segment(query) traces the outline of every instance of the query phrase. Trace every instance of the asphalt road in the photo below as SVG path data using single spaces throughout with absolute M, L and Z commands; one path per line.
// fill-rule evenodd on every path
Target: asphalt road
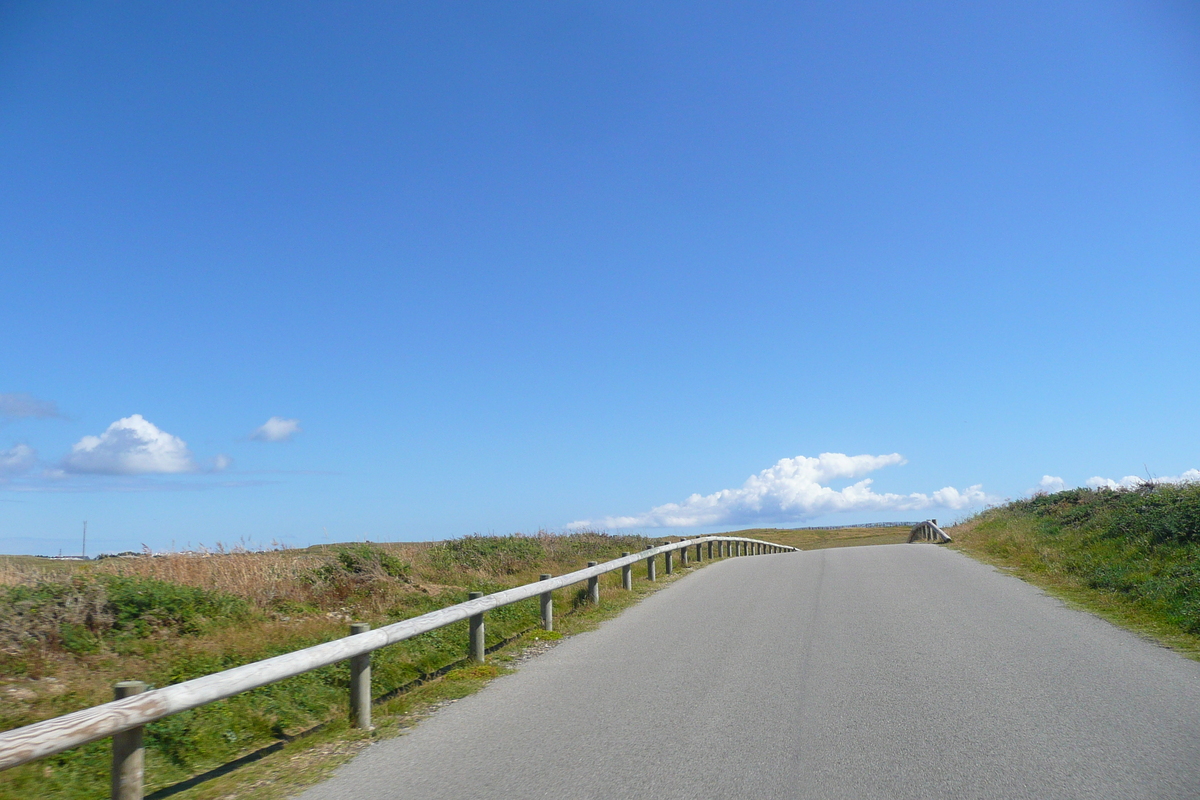
M 656 594 L 596 631 L 570 638 L 553 650 L 422 723 L 408 735 L 374 745 L 302 800 L 589 798 L 832 798 L 898 800 L 905 798 L 1200 798 L 1200 665 L 1064 605 L 1018 580 L 935 545 L 890 545 L 741 558 L 710 565 Z

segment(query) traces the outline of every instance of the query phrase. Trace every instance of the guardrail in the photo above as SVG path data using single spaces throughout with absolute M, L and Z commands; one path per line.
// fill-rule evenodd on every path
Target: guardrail
M 372 630 L 364 623 L 354 623 L 347 637 L 147 692 L 145 683 L 130 680 L 115 685 L 116 700 L 0 734 L 0 771 L 104 738 L 113 738 L 112 800 L 142 800 L 144 752 L 142 742 L 144 725 L 163 718 L 347 659 L 351 665 L 350 700 L 352 723 L 359 727 L 371 728 L 370 654 L 378 649 L 462 620 L 469 620 L 469 657 L 484 662 L 484 614 L 489 610 L 539 596 L 543 628 L 553 630 L 553 591 L 587 581 L 589 602 L 599 603 L 599 576 L 621 568 L 623 589 L 631 589 L 633 565 L 645 561 L 648 580 L 656 580 L 656 557 L 662 554 L 666 574 L 674 572 L 674 553 L 679 552 L 686 567 L 692 547 L 697 561 L 703 561 L 705 545 L 708 558 L 734 556 L 792 552 L 795 548 L 743 537 L 706 536 L 653 547 L 600 564 L 590 561 L 587 568 L 556 577 L 543 574 L 537 582 L 486 595 L 472 592 L 468 601 Z
M 921 522 L 914 525 L 910 532 L 908 539 L 908 543 L 926 542 L 941 543 L 946 543 L 952 541 L 951 537 L 937 525 L 937 519 L 932 519 Z

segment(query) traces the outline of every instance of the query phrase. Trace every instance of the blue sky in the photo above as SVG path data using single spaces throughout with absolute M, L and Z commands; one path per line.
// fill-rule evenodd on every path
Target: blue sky
M 72 552 L 86 518 L 92 551 L 205 544 L 417 539 L 564 528 L 574 523 L 651 532 L 960 516 L 989 501 L 1026 494 L 1048 475 L 1069 486 L 1133 475 L 1184 476 L 1200 466 L 1196 327 L 1200 301 L 1200 13 L 1188 2 L 927 3 L 6 3 L 0 7 L 0 552 Z

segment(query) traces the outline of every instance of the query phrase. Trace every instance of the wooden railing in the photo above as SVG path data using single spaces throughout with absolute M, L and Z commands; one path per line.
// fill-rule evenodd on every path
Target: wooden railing
M 469 620 L 469 648 L 472 659 L 484 662 L 484 613 L 490 610 L 539 596 L 543 628 L 553 630 L 553 591 L 587 580 L 589 601 L 599 603 L 599 576 L 621 568 L 623 589 L 632 589 L 632 568 L 644 560 L 649 581 L 656 580 L 656 558 L 662 554 L 666 573 L 673 573 L 675 552 L 685 566 L 694 547 L 696 560 L 716 557 L 792 552 L 795 548 L 743 537 L 707 536 L 654 547 L 601 564 L 590 562 L 587 568 L 557 577 L 545 575 L 537 582 L 486 595 L 474 592 L 468 601 L 372 630 L 365 623 L 352 624 L 350 636 L 177 684 L 147 691 L 145 683 L 129 681 L 116 684 L 116 700 L 0 734 L 0 771 L 107 737 L 113 738 L 112 799 L 117 800 L 142 800 L 143 762 L 142 734 L 145 724 L 344 660 L 350 661 L 351 718 L 355 726 L 371 727 L 370 653 L 378 649 L 463 620 Z
M 937 519 L 923 521 L 913 526 L 909 534 L 908 543 L 926 542 L 941 543 L 946 543 L 952 541 L 951 537 L 937 525 Z

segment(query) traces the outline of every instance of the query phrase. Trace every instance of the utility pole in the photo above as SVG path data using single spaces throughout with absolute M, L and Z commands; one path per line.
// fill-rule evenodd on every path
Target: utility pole
M 84 559 L 86 559 L 86 539 L 87 521 L 83 521 L 82 551 L 81 554 Z

